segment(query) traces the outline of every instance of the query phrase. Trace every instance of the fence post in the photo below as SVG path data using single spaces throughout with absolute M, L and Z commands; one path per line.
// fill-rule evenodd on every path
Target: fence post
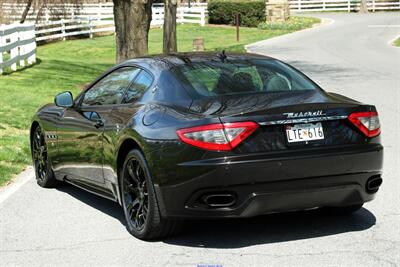
M 373 0 L 372 3 L 372 11 L 375 12 L 375 0 Z M 400 1 L 399 2 L 400 4 Z
M 18 51 L 19 49 L 19 54 L 20 58 L 19 65 L 22 67 L 26 66 L 25 65 L 25 59 L 24 55 L 25 55 L 27 50 L 26 48 L 27 44 L 22 44 L 24 45 L 20 45 Z M 27 39 L 25 29 L 23 30 L 18 32 L 19 40 L 19 42 L 24 40 Z
M 18 46 L 16 46 L 10 50 L 10 59 L 14 59 L 14 58 L 18 57 Z M 15 43 L 16 45 L 18 42 L 18 32 L 15 32 L 11 34 L 10 39 L 10 43 L 13 44 Z M 12 71 L 16 71 L 17 69 L 17 64 L 16 62 L 11 65 L 11 69 Z
M 322 9 L 325 10 L 326 8 L 326 4 L 325 0 L 322 2 L 323 6 L 322 4 Z
M 347 0 L 348 10 L 348 12 L 351 12 L 350 0 Z
M 27 33 L 27 38 L 31 39 L 32 37 L 34 40 L 33 42 L 29 44 L 30 51 L 28 52 L 35 51 L 32 55 L 28 57 L 28 64 L 30 65 L 36 62 L 36 56 L 35 52 L 36 48 L 35 31 L 35 27 L 33 24 L 31 28 Z
M 100 21 L 101 19 L 101 11 L 102 5 L 100 1 L 99 3 L 98 6 L 99 4 L 97 15 L 97 21 Z
M 201 10 L 201 20 L 200 24 L 201 26 L 205 26 L 205 10 L 203 7 Z
M 180 14 L 181 12 L 181 24 L 183 24 L 184 20 L 184 9 L 182 6 L 181 10 Z M 163 16 L 165 15 L 164 13 Z
M 90 16 L 89 19 L 89 36 L 92 40 L 93 37 L 92 28 L 92 20 Z
M 66 39 L 65 24 L 64 19 L 63 18 L 62 20 L 61 18 L 61 25 L 62 39 L 64 42 Z
M 45 21 L 48 22 L 49 20 L 49 11 L 47 7 L 45 7 Z
M 302 4 L 301 0 L 298 0 L 297 4 L 298 2 L 298 11 L 301 11 L 301 2 Z

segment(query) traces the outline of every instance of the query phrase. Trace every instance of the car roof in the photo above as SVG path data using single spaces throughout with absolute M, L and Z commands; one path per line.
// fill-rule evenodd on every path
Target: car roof
M 197 62 L 201 62 L 219 59 L 218 55 L 221 55 L 222 52 L 214 51 L 212 52 L 195 52 L 179 53 L 165 54 L 153 55 L 141 57 L 130 59 L 120 64 L 125 65 L 135 64 L 146 65 L 152 69 L 157 68 L 160 70 L 163 69 L 168 69 L 172 67 Z M 260 59 L 269 60 L 274 58 L 266 56 L 250 53 L 226 52 L 225 54 L 227 60 L 237 60 Z

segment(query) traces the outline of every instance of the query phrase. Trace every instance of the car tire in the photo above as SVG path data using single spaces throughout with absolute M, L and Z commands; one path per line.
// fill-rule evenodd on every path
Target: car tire
M 353 205 L 338 207 L 326 207 L 322 208 L 322 210 L 324 214 L 333 215 L 348 215 L 353 213 L 356 212 L 361 209 L 364 203 L 360 203 L 362 204 L 357 204 Z
M 159 209 L 159 203 L 157 199 L 147 163 L 142 153 L 139 150 L 135 149 L 129 152 L 126 157 L 120 175 L 120 184 L 121 200 L 126 222 L 126 227 L 129 233 L 135 237 L 144 240 L 151 240 L 164 238 L 175 234 L 181 229 L 182 221 L 166 219 L 161 216 Z
M 53 172 L 50 158 L 48 156 L 44 133 L 39 125 L 34 131 L 32 136 L 31 145 L 31 149 L 34 171 L 35 169 L 35 174 L 36 180 L 38 185 L 45 188 L 52 188 L 56 187 L 61 183 L 55 177 Z

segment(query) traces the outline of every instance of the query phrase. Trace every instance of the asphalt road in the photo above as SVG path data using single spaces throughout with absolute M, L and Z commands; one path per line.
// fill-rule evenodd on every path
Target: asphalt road
M 0 191 L 0 265 L 23 265 L 27 266 L 68 265 L 188 266 L 207 265 L 234 266 L 301 266 L 391 266 L 400 265 L 400 140 L 400 48 L 389 47 L 388 42 L 400 33 L 400 13 L 382 13 L 365 15 L 351 14 L 325 14 L 318 15 L 335 21 L 320 27 L 273 39 L 249 47 L 251 51 L 270 55 L 291 63 L 307 74 L 327 90 L 338 92 L 368 103 L 376 104 L 381 117 L 385 150 L 384 184 L 375 201 L 366 204 L 362 210 L 349 217 L 324 216 L 312 211 L 266 216 L 244 220 L 214 221 L 199 221 L 189 222 L 181 236 L 157 242 L 144 242 L 131 237 L 125 229 L 122 212 L 118 205 L 70 186 L 47 190 L 36 186 L 31 169 L 22 174 L 14 185 Z

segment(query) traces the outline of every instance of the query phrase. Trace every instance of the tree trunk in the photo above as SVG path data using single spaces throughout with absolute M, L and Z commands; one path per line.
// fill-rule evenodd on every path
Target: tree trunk
M 148 52 L 148 36 L 152 14 L 152 4 L 153 0 L 113 0 L 114 4 L 114 17 L 116 32 L 116 61 L 118 63 L 131 58 L 146 55 Z
M 21 17 L 20 22 L 21 24 L 25 22 L 27 16 L 30 9 L 32 5 L 33 0 L 28 0 L 26 4 L 25 8 Z
M 163 37 L 163 53 L 166 54 L 170 53 L 177 52 L 177 43 L 176 24 L 177 2 L 177 0 L 165 0 L 164 3 L 164 14 Z

